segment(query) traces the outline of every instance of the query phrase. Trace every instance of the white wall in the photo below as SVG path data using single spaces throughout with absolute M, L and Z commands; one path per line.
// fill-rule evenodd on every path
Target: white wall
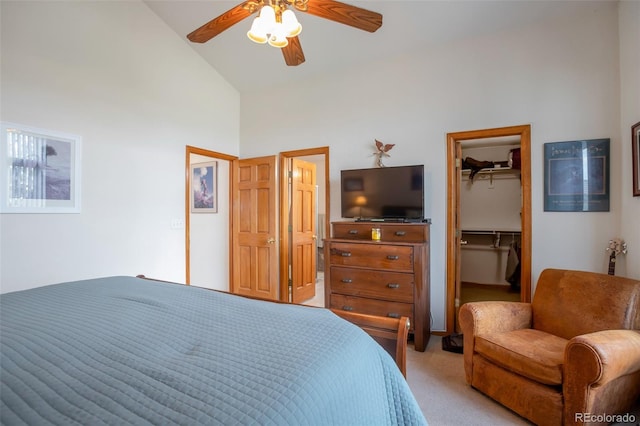
M 118 274 L 127 275 L 142 273 L 152 277 L 183 282 L 185 277 L 184 229 L 171 229 L 171 220 L 184 218 L 185 144 L 237 155 L 239 139 L 239 94 L 215 71 L 141 2 L 19 2 L 1 1 L 1 120 L 8 121 L 82 136 L 82 212 L 78 214 L 0 214 L 0 289 L 5 292 L 63 281 Z M 217 269 L 228 270 L 228 264 L 212 255 L 211 262 L 221 262 Z
M 533 244 L 532 273 L 534 283 L 543 268 L 556 267 L 606 271 L 605 243 L 621 228 L 621 157 L 618 34 L 617 3 L 597 7 L 588 13 L 513 31 L 432 47 L 339 74 L 321 76 L 315 80 L 267 91 L 242 94 L 241 113 L 241 156 L 249 157 L 286 150 L 329 145 L 331 160 L 331 219 L 340 219 L 339 170 L 348 168 L 371 167 L 373 162 L 374 139 L 396 144 L 386 165 L 425 164 L 426 214 L 432 218 L 431 263 L 431 301 L 434 330 L 445 330 L 446 307 L 446 133 L 530 123 L 532 127 L 532 208 Z M 612 146 L 611 193 L 611 211 L 604 213 L 543 213 L 543 142 L 610 137 Z M 265 111 L 277 95 L 280 105 L 295 105 L 287 111 L 285 121 L 273 121 Z

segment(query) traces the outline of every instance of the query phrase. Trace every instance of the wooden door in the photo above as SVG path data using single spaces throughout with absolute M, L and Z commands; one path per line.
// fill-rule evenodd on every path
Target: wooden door
M 301 303 L 315 296 L 317 251 L 316 221 L 317 217 L 316 182 L 316 167 L 314 163 L 307 162 L 296 158 L 291 158 L 291 167 L 291 261 L 292 303 Z
M 232 262 L 232 282 L 231 291 L 236 294 L 278 300 L 278 252 L 276 220 L 277 214 L 277 183 L 276 156 L 264 157 L 238 160 L 234 162 L 233 185 Z

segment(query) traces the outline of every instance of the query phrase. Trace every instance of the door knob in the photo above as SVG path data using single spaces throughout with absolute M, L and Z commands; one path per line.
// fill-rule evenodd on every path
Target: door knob
M 268 239 L 267 242 L 269 244 L 274 244 L 275 242 L 275 238 L 272 237 Z

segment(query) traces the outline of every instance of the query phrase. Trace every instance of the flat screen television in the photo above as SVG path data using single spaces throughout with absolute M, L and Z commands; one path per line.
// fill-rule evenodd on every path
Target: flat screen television
M 362 220 L 420 221 L 424 219 L 424 165 L 414 165 L 412 166 L 405 166 L 347 170 L 341 170 L 341 212 L 343 218 L 355 218 Z

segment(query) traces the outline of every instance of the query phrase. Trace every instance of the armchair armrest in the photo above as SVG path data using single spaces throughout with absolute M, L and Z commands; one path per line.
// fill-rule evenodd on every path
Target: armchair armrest
M 577 376 L 589 385 L 603 385 L 621 376 L 640 371 L 640 331 L 634 330 L 605 330 L 575 337 L 570 340 L 565 351 L 565 370 L 567 379 L 573 379 Z
M 607 330 L 576 336 L 569 341 L 565 350 L 563 391 L 565 398 L 565 413 L 581 413 L 590 412 L 597 407 L 603 398 L 609 396 L 618 399 L 624 399 L 628 394 L 633 400 L 637 397 L 640 380 L 640 330 Z M 609 383 L 628 375 L 628 380 L 624 379 L 613 385 L 617 392 L 606 392 Z M 625 391 L 630 386 L 631 392 Z
M 493 333 L 498 332 L 503 332 L 526 328 L 530 328 L 532 324 L 532 311 L 530 303 L 495 301 L 487 302 L 472 302 L 464 304 L 461 308 L 459 314 L 459 322 L 464 335 L 470 334 L 473 336 Z
M 463 335 L 463 352 L 466 381 L 470 384 L 473 371 L 473 356 L 475 344 L 475 336 L 489 334 L 497 332 L 504 332 L 531 327 L 532 323 L 532 309 L 530 303 L 495 301 L 490 301 L 486 302 L 472 302 L 464 304 L 460 309 L 459 314 L 459 322 Z

